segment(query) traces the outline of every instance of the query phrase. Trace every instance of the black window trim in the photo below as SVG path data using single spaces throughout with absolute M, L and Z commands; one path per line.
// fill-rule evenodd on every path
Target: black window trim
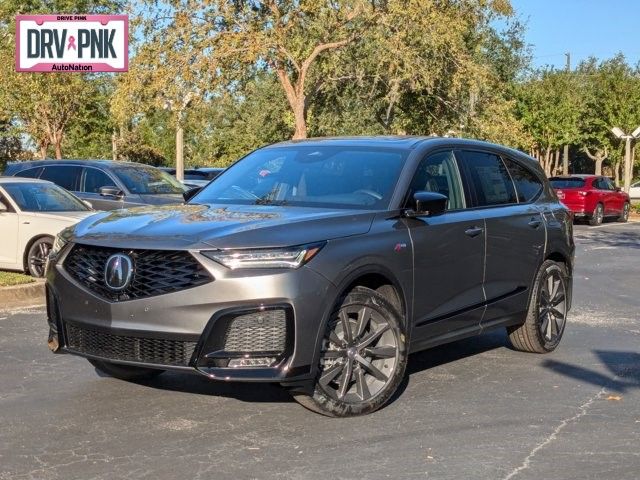
M 123 187 L 123 185 L 106 169 L 105 169 L 91 165 L 82 165 L 83 169 L 81 173 L 80 182 L 79 187 L 82 189 L 78 192 L 85 194 L 94 194 L 99 195 L 99 193 L 91 192 L 87 192 L 84 190 L 85 186 L 86 172 L 87 169 L 92 169 L 97 170 L 101 172 L 107 176 L 120 190 L 126 194 L 128 194 L 127 189 Z

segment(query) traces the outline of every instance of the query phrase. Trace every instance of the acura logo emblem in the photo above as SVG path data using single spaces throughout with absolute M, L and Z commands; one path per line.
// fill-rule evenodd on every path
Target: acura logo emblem
M 131 258 L 127 255 L 118 253 L 111 256 L 107 259 L 105 266 L 105 272 L 104 279 L 107 287 L 115 291 L 120 291 L 125 289 L 130 283 L 133 272 L 133 266 Z

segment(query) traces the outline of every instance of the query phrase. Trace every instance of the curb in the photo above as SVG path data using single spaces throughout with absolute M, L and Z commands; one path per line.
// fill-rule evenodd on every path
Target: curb
M 9 309 L 17 307 L 44 305 L 45 303 L 45 284 L 44 280 L 36 280 L 34 283 L 5 287 L 0 288 L 0 310 Z

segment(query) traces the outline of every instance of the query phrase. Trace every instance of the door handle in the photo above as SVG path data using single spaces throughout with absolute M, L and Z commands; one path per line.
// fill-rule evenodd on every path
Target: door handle
M 475 237 L 482 233 L 483 232 L 483 228 L 475 226 L 471 227 L 466 230 L 465 229 L 465 234 L 470 237 Z
M 528 224 L 531 228 L 536 229 L 540 227 L 542 223 L 541 220 L 535 219 L 536 218 L 529 220 Z

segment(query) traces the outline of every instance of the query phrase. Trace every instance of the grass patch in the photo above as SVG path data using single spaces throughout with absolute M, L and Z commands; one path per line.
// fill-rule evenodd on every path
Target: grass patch
M 10 272 L 0 271 L 0 287 L 18 285 L 30 283 L 36 281 L 30 276 L 15 272 Z

